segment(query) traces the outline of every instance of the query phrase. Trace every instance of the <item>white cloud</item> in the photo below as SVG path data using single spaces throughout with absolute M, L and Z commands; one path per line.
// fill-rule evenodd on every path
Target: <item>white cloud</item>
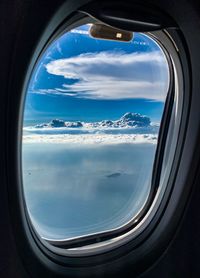
M 69 32 L 74 33 L 76 33 L 84 35 L 88 35 L 90 33 L 86 30 L 74 29 Z
M 81 81 L 69 86 L 65 85 L 66 90 L 63 90 L 66 94 L 71 95 L 76 92 L 76 97 L 83 97 L 93 99 L 108 99 L 141 98 L 146 98 L 155 100 L 159 100 L 163 101 L 166 95 L 161 92 L 164 90 L 164 84 L 159 82 L 155 83 L 146 82 L 128 81 L 123 80 L 118 82 L 113 82 L 108 80 L 104 80 L 101 85 L 96 81 L 89 82 L 85 81 Z M 59 88 L 58 91 L 59 93 Z
M 71 146 L 77 147 L 77 143 L 80 147 L 80 144 L 95 145 L 101 145 L 126 144 L 134 144 L 147 143 L 156 144 L 157 142 L 157 135 L 155 134 L 80 134 L 76 135 L 72 134 L 53 134 L 49 135 L 45 134 L 31 134 L 27 135 L 23 135 L 23 143 L 63 143 L 72 144 Z
M 59 42 L 56 43 L 56 48 L 59 54 L 63 55 L 61 47 Z
M 77 56 L 64 59 L 60 59 L 52 61 L 46 65 L 47 72 L 51 74 L 65 77 L 67 79 L 74 79 L 74 84 L 64 84 L 59 88 L 55 88 L 49 91 L 44 89 L 42 93 L 52 93 L 94 99 L 111 99 L 134 98 L 145 98 L 155 100 L 164 101 L 167 92 L 168 84 L 168 72 L 167 63 L 163 55 L 157 51 L 149 53 L 135 53 L 111 52 L 90 53 L 85 53 Z

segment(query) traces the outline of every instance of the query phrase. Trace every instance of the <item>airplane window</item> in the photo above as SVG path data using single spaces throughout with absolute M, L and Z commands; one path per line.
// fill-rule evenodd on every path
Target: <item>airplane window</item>
M 150 196 L 152 175 L 161 120 L 169 87 L 169 67 L 166 56 L 157 42 L 147 34 L 141 33 L 134 33 L 132 40 L 128 42 L 115 41 L 92 38 L 89 34 L 90 23 L 78 27 L 64 34 L 55 40 L 48 46 L 39 59 L 32 74 L 27 90 L 24 111 L 22 147 L 23 188 L 27 210 L 33 227 L 42 239 L 58 241 L 74 239 L 91 235 L 97 235 L 124 227 L 133 220 L 137 223 L 137 217 L 143 210 Z

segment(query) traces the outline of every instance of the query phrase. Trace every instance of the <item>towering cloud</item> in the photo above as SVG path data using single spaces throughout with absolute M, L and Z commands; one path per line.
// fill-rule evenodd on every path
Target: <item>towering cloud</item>
M 136 113 L 127 112 L 118 120 L 113 121 L 111 120 L 105 120 L 98 122 L 92 122 L 88 123 L 78 121 L 74 122 L 66 122 L 62 120 L 58 119 L 54 119 L 50 122 L 36 125 L 35 128 L 63 128 L 61 127 L 68 128 L 81 128 L 83 127 L 87 129 L 92 128 L 98 129 L 99 128 L 128 128 L 133 127 L 131 128 L 150 127 L 151 121 L 149 117 Z

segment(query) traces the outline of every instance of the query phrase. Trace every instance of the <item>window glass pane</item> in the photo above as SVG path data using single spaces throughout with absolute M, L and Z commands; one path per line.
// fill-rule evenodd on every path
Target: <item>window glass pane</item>
M 146 34 L 135 33 L 132 41 L 128 43 L 90 38 L 88 31 L 91 25 L 84 25 L 70 31 L 60 37 L 50 45 L 39 60 L 32 74 L 27 91 L 24 114 L 22 154 L 23 184 L 26 204 L 32 223 L 41 236 L 50 239 L 66 239 L 105 231 L 118 228 L 126 224 L 142 210 L 149 195 L 151 184 L 152 169 L 155 156 L 159 128 L 169 84 L 169 71 L 167 61 L 159 45 Z

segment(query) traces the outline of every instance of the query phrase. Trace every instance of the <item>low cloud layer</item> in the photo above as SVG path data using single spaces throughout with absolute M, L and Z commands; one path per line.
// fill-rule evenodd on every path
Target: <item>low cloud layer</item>
M 59 88 L 53 88 L 49 90 L 42 89 L 38 93 L 53 94 L 59 94 L 72 96 L 81 98 L 100 99 L 117 99 L 142 98 L 160 101 L 164 101 L 166 96 L 168 85 L 168 72 L 167 63 L 163 55 L 157 51 L 149 53 L 135 53 L 113 52 L 106 51 L 108 52 L 90 53 L 85 53 L 77 56 L 64 59 L 60 59 L 52 61 L 45 66 L 48 73 L 66 78 L 66 83 Z M 72 79 L 75 81 L 71 84 L 67 84 L 67 79 Z
M 27 135 L 23 135 L 23 143 L 63 143 L 72 144 L 76 147 L 78 143 L 78 146 L 83 145 L 103 145 L 124 144 L 134 144 L 147 143 L 156 144 L 157 142 L 157 135 L 155 134 L 100 134 L 83 134 L 79 135 L 65 134 L 56 134 L 52 135 L 40 134 L 32 134 Z

